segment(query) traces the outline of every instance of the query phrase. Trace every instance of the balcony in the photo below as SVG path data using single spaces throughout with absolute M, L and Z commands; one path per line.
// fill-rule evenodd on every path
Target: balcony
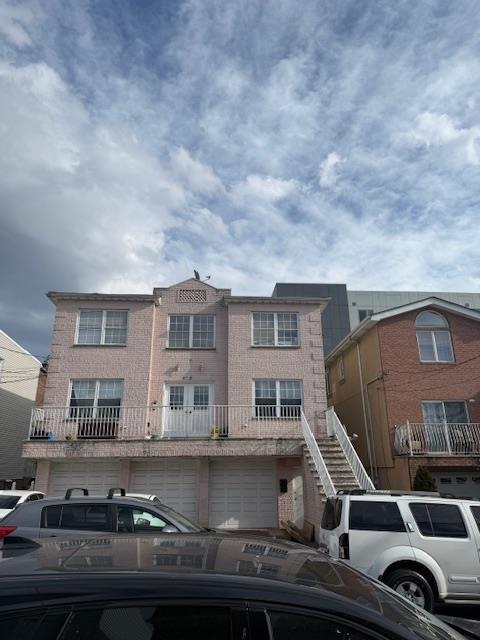
M 147 441 L 181 439 L 185 440 L 198 439 L 204 440 L 265 439 L 279 438 L 300 439 L 302 435 L 301 426 L 301 407 L 297 405 L 272 406 L 230 405 L 184 406 L 165 406 L 152 405 L 140 407 L 121 406 L 109 407 L 51 407 L 33 408 L 28 441 L 75 441 L 96 440 Z
M 480 455 L 480 423 L 412 423 L 407 421 L 406 423 L 395 427 L 395 437 L 394 444 L 396 453 L 400 455 L 421 456 L 472 456 Z

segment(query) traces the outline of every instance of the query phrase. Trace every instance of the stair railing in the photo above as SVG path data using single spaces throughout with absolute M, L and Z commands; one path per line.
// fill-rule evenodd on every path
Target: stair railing
M 372 481 L 362 463 L 343 425 L 336 414 L 333 407 L 331 407 L 325 411 L 327 427 L 327 434 L 335 436 L 338 441 L 358 483 L 361 489 L 368 490 L 376 490 Z
M 327 467 L 316 440 L 311 430 L 307 420 L 302 409 L 301 416 L 302 430 L 304 439 L 312 458 L 315 468 L 323 487 L 324 492 L 327 498 L 332 497 L 336 495 L 336 491 Z

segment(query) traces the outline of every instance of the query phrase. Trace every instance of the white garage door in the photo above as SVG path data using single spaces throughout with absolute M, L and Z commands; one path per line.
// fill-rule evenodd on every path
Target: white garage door
M 97 495 L 106 496 L 109 488 L 119 486 L 120 478 L 120 465 L 118 461 L 114 460 L 101 461 L 95 460 L 77 460 L 65 462 L 53 462 L 51 466 L 48 496 L 63 496 L 67 488 L 75 487 L 88 488 L 90 495 Z
M 209 486 L 209 526 L 213 527 L 236 528 L 250 528 L 273 527 L 278 526 L 275 472 L 275 461 L 249 460 L 232 460 L 230 461 L 212 461 L 210 465 Z
M 197 466 L 195 461 L 176 459 L 159 459 L 144 461 L 132 461 L 131 466 L 129 491 L 137 493 L 152 493 L 157 495 L 161 501 L 193 520 L 198 521 L 198 489 Z
M 432 474 L 436 482 L 438 491 L 442 493 L 448 493 L 458 497 L 470 497 L 480 499 L 480 473 L 474 474 L 462 471 L 446 471 L 444 472 L 433 472 Z

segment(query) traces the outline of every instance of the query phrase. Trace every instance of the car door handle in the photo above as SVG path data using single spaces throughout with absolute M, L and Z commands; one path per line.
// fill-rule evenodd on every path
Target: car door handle
M 50 534 L 49 537 L 57 537 L 57 535 L 55 534 Z

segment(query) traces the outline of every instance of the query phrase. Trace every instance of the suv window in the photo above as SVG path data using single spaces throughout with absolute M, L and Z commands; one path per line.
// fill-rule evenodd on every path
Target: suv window
M 160 517 L 156 514 L 144 509 L 140 507 L 118 506 L 117 511 L 117 524 L 119 533 L 150 532 L 159 532 L 163 530 L 165 526 L 170 523 Z
M 409 505 L 420 532 L 423 536 L 434 537 L 463 538 L 468 537 L 464 522 L 461 515 L 458 505 L 448 504 L 418 503 L 410 503 Z
M 406 528 L 399 510 L 398 506 L 395 502 L 365 501 L 359 501 L 351 500 L 350 505 L 349 524 L 349 528 L 353 530 L 385 531 L 392 532 L 405 532 Z
M 471 506 L 470 508 L 480 533 L 480 507 L 478 506 Z
M 326 503 L 322 518 L 321 528 L 327 530 L 332 530 L 336 528 L 340 525 L 341 520 L 342 508 L 342 501 L 337 498 L 329 498 Z
M 57 505 L 45 507 L 42 512 L 42 528 L 53 528 L 83 530 L 96 531 L 111 531 L 109 519 L 109 509 L 108 505 L 96 504 L 73 504 L 71 505 Z

